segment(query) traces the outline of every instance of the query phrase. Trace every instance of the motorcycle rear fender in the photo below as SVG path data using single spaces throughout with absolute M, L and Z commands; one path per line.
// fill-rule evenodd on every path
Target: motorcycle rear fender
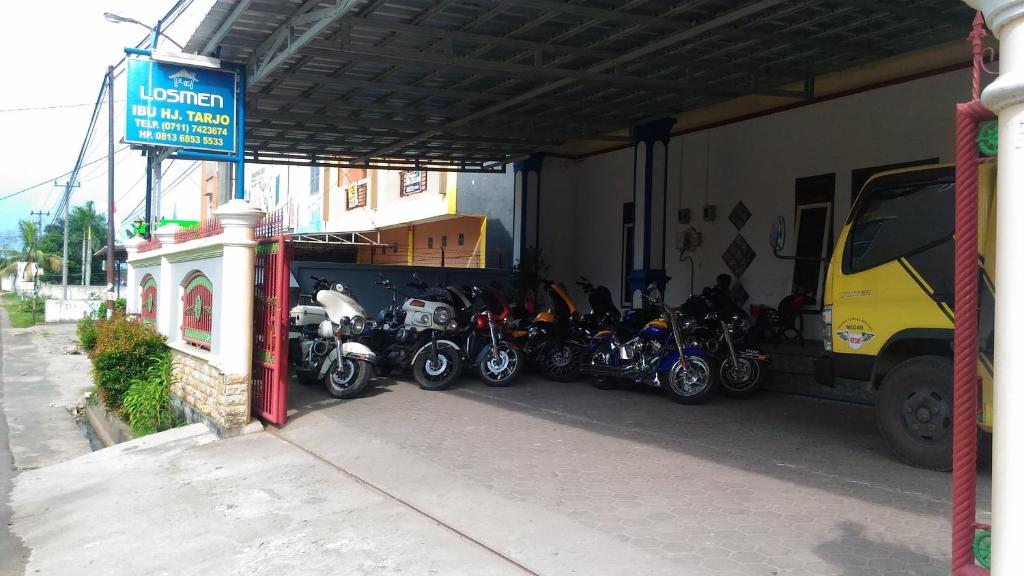
M 411 360 L 411 364 L 415 364 L 420 355 L 424 353 L 429 353 L 432 343 L 428 342 L 418 349 Z M 453 341 L 440 339 L 436 341 L 439 348 L 443 345 L 449 346 L 457 351 L 461 354 L 463 349 Z
M 342 353 L 343 357 L 366 361 L 372 363 L 377 363 L 377 355 L 368 347 L 364 344 L 357 342 L 344 342 L 342 345 Z M 338 349 L 334 348 L 328 354 L 320 369 L 319 376 L 322 378 L 337 361 L 338 353 Z

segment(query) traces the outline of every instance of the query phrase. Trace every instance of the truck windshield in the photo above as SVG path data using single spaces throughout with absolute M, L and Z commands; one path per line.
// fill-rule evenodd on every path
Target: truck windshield
M 846 273 L 853 273 L 869 269 L 901 257 L 926 249 L 952 237 L 954 225 L 954 185 L 951 170 L 899 174 L 874 180 L 863 193 L 855 210 L 846 250 Z M 917 176 L 917 180 L 908 180 L 907 176 Z

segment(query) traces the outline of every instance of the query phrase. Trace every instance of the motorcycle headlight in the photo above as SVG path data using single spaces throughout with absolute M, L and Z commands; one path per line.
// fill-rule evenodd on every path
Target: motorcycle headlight
M 448 326 L 448 330 L 453 331 L 457 330 L 458 328 L 458 323 L 454 320 L 450 322 Z
M 362 333 L 365 327 L 365 319 L 360 316 L 353 316 L 350 321 L 349 327 L 350 333 L 354 335 L 358 335 Z
M 451 311 L 446 307 L 438 307 L 434 312 L 433 318 L 435 323 L 441 325 L 446 325 L 451 319 Z
M 528 338 L 533 339 L 538 338 L 544 334 L 543 329 L 537 326 L 532 326 L 528 328 L 527 333 Z

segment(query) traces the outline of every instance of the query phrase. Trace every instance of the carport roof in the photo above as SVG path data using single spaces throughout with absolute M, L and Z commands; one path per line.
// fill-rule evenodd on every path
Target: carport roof
M 268 162 L 474 170 L 500 169 L 507 162 L 574 140 L 625 141 L 621 130 L 644 120 L 685 112 L 741 96 L 772 95 L 799 100 L 813 97 L 815 77 L 965 37 L 973 14 L 960 0 L 572 0 L 218 0 L 185 48 L 190 52 L 219 55 L 223 60 L 246 63 L 249 78 L 245 150 L 251 159 Z

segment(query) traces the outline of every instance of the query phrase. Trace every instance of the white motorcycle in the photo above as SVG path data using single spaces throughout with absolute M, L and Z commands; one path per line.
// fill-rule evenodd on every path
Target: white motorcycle
M 377 363 L 377 356 L 369 347 L 357 340 L 364 330 L 366 323 L 366 313 L 349 288 L 341 283 L 334 283 L 327 289 L 317 289 L 316 299 L 326 316 L 317 326 L 317 338 L 309 346 L 309 359 L 317 358 L 315 374 L 330 395 L 336 398 L 345 399 L 356 397 L 363 392 L 372 374 L 373 364 Z M 305 307 L 299 311 L 293 310 L 293 317 L 300 316 L 307 322 L 316 316 L 316 307 Z M 322 287 L 321 279 L 317 279 L 318 288 Z

